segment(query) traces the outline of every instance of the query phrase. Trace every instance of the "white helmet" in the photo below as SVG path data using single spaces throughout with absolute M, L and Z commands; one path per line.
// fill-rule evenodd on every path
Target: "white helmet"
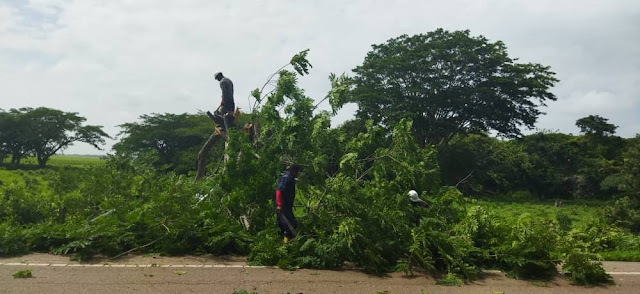
M 415 202 L 420 201 L 418 193 L 414 190 L 410 190 L 408 193 L 408 195 L 411 201 Z

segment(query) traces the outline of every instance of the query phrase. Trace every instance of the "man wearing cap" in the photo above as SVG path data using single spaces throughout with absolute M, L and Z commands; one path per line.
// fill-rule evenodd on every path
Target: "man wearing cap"
M 296 235 L 295 229 L 297 226 L 297 222 L 293 213 L 293 205 L 295 197 L 295 179 L 304 168 L 298 164 L 292 164 L 287 168 L 287 172 L 280 178 L 276 192 L 276 210 L 277 214 L 276 223 L 280 230 L 280 234 L 284 236 L 284 242 L 286 243 Z
M 227 125 L 230 126 L 233 124 L 233 113 L 235 109 L 234 96 L 233 98 L 234 93 L 233 84 L 231 80 L 224 76 L 221 72 L 217 72 L 214 76 L 217 81 L 219 81 L 220 86 L 222 93 L 222 98 L 221 103 L 217 110 L 215 111 L 215 115 L 225 118 Z

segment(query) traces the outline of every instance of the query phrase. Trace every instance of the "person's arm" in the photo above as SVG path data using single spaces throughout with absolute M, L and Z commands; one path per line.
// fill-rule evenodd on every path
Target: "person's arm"
M 221 101 L 220 106 L 224 105 L 224 86 L 222 82 L 218 83 L 220 84 L 221 93 L 222 93 L 221 97 Z
M 282 193 L 279 189 L 277 190 L 276 191 L 276 202 L 277 206 L 276 209 L 277 211 L 281 211 L 282 205 Z
M 285 176 L 280 179 L 276 192 L 276 202 L 277 208 L 276 206 L 277 211 L 281 211 L 283 204 L 283 192 L 287 190 L 286 189 L 288 185 L 288 178 L 289 177 Z
M 224 80 L 220 83 L 222 94 L 222 104 L 224 104 L 226 100 L 227 102 L 232 101 L 232 99 L 231 95 L 232 91 L 230 81 L 226 80 Z

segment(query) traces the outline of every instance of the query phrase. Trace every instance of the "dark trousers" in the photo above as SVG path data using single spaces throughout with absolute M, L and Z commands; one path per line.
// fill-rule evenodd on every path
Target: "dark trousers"
M 229 106 L 221 105 L 214 113 L 214 115 L 216 124 L 225 129 L 225 124 L 227 127 L 231 127 L 235 126 L 234 121 L 234 111 L 233 106 Z
M 277 218 L 276 219 L 276 223 L 279 228 L 280 234 L 288 238 L 290 238 L 294 237 L 293 233 L 291 231 L 282 216 L 286 217 L 287 219 L 293 227 L 295 229 L 297 229 L 297 222 L 293 213 L 292 210 L 287 210 L 283 209 L 280 213 L 276 213 Z

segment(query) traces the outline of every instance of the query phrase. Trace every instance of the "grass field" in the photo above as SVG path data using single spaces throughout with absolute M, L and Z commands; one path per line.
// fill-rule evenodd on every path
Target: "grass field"
M 572 228 L 582 230 L 590 224 L 597 224 L 602 220 L 604 213 L 604 208 L 611 204 L 604 201 L 592 200 L 588 201 L 582 200 L 563 200 L 562 206 L 558 207 L 554 206 L 555 200 L 522 202 L 514 201 L 496 201 L 482 200 L 477 203 L 483 206 L 488 207 L 499 215 L 514 220 L 524 213 L 527 213 L 539 219 L 554 219 L 558 220 L 558 215 L 562 214 L 571 221 L 566 224 Z M 624 245 L 620 244 L 621 248 L 607 251 L 597 252 L 604 261 L 640 261 L 640 248 L 633 244 L 640 244 L 640 237 L 626 232 L 624 239 Z
M 498 214 L 511 219 L 516 219 L 525 212 L 535 217 L 543 219 L 556 219 L 559 213 L 563 213 L 568 216 L 571 221 L 573 227 L 578 227 L 586 224 L 595 222 L 601 218 L 603 214 L 603 210 L 607 203 L 602 201 L 592 200 L 594 201 L 581 201 L 563 200 L 562 206 L 558 207 L 554 207 L 555 201 L 551 200 L 547 201 L 516 202 L 510 201 L 495 201 L 481 200 L 477 204 L 490 208 Z
M 53 155 L 47 163 L 47 167 L 74 167 L 81 168 L 94 166 L 100 164 L 104 162 L 102 158 L 98 156 L 89 156 L 67 155 Z M 28 157 L 21 160 L 21 163 L 19 169 L 30 169 L 37 168 L 37 159 L 34 157 Z M 8 164 L 10 159 L 6 158 L 4 162 L 5 166 Z
M 104 164 L 104 160 L 100 157 L 88 156 L 57 155 L 51 157 L 47 163 L 47 167 L 43 169 L 38 167 L 36 158 L 32 157 L 23 159 L 19 167 L 12 167 L 8 166 L 9 160 L 5 159 L 4 163 L 0 168 L 0 188 L 15 183 L 19 185 L 24 185 L 39 186 L 46 189 L 47 181 L 55 175 L 60 168 L 75 168 L 80 169 L 87 168 Z

